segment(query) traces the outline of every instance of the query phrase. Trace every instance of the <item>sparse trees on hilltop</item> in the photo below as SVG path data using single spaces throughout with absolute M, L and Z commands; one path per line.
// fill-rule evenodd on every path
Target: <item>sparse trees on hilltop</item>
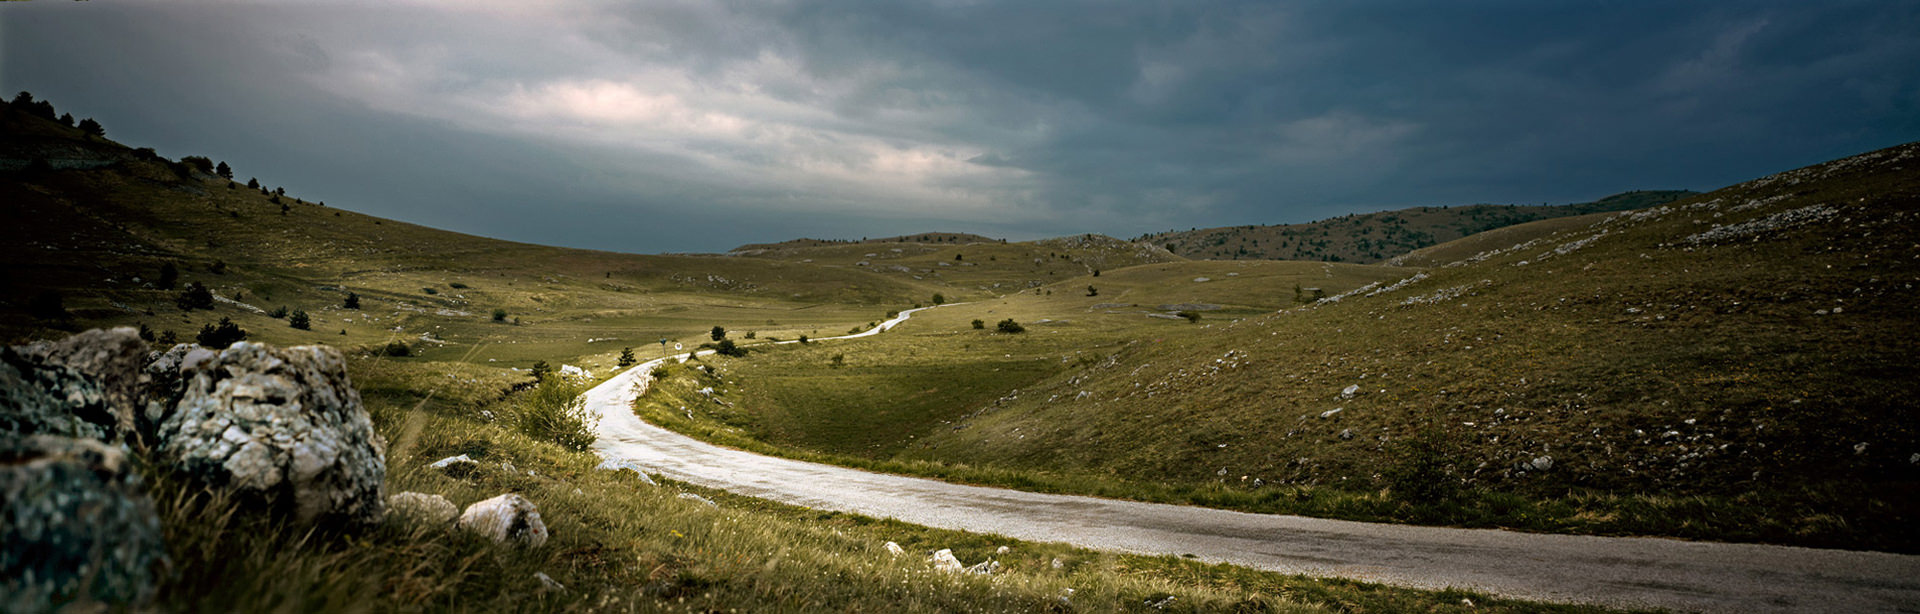
M 220 161 L 216 167 L 215 174 L 223 178 L 230 180 L 233 178 L 233 173 L 231 167 L 224 161 Z
M 83 133 L 91 137 L 104 137 L 105 132 L 103 126 L 98 122 L 92 118 L 86 118 L 79 122 L 78 127 Z

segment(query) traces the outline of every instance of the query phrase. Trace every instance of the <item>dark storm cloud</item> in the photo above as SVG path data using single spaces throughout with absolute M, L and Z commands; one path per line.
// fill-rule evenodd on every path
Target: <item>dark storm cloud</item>
M 1299 221 L 1354 211 L 1424 204 L 1575 201 L 1633 188 L 1712 188 L 1769 172 L 1920 138 L 1920 18 L 1910 3 L 1611 3 L 1577 8 L 1566 3 L 1008 3 L 592 3 L 432 2 L 252 5 L 205 1 L 134 6 L 82 3 L 0 4 L 0 88 L 30 90 L 79 115 L 99 117 L 115 138 L 176 156 L 207 153 L 293 193 L 399 219 L 519 240 L 632 251 L 709 250 L 795 236 L 874 236 L 940 228 L 1024 237 L 1094 231 L 1125 236 L 1173 227 Z

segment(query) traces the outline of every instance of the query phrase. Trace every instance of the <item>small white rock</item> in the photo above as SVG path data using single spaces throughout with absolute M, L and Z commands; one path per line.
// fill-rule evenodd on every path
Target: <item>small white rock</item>
M 717 508 L 717 504 L 709 499 L 694 493 L 680 493 L 676 498 L 691 500 L 707 505 L 707 506 Z
M 450 501 L 438 494 L 426 494 L 415 492 L 403 492 L 388 497 L 387 505 L 390 515 L 432 525 L 445 525 L 452 522 L 461 511 Z
M 543 572 L 537 572 L 533 575 L 542 585 L 543 590 L 551 592 L 566 592 L 566 587 Z
M 525 547 L 538 547 L 544 544 L 550 535 L 536 507 L 532 502 L 517 494 L 509 493 L 472 504 L 461 514 L 456 526 L 461 529 L 476 532 L 498 543 L 512 542 Z
M 899 556 L 905 553 L 904 549 L 898 544 L 892 541 L 887 541 L 884 546 L 885 550 L 892 556 Z
M 950 549 L 942 549 L 932 554 L 931 561 L 936 570 L 951 573 L 957 573 L 965 570 L 965 566 L 955 557 Z

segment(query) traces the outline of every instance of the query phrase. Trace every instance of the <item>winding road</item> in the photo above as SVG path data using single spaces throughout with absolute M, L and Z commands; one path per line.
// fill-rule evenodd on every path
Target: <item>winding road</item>
M 765 456 L 705 443 L 639 420 L 630 407 L 650 383 L 653 367 L 683 354 L 640 364 L 593 388 L 585 395 L 589 409 L 600 416 L 597 454 L 616 463 L 629 462 L 673 479 L 790 504 L 890 518 L 917 524 L 1131 553 L 1183 555 L 1284 573 L 1346 578 L 1427 589 L 1462 588 L 1509 597 L 1558 602 L 1714 612 L 1920 612 L 1920 556 L 1761 545 L 1694 542 L 1667 539 L 1573 536 L 1365 523 L 977 487 Z M 909 319 L 914 309 L 863 333 L 820 341 L 877 335 Z

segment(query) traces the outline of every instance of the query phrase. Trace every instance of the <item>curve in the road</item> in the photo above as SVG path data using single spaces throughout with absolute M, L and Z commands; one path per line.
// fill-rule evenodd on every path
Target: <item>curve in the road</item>
M 1813 611 L 1877 612 L 1920 611 L 1920 556 L 1761 545 L 1694 542 L 1666 539 L 1558 535 L 1365 523 L 977 487 L 765 456 L 709 444 L 644 422 L 632 410 L 633 401 L 646 390 L 655 366 L 690 353 L 639 364 L 585 393 L 589 409 L 600 416 L 596 453 L 618 463 L 632 462 L 668 478 L 786 503 L 900 520 L 917 524 L 1131 553 L 1181 555 L 1287 573 L 1346 578 L 1428 589 L 1456 587 L 1511 597 L 1549 601 L 1720 612 Z M 907 321 L 915 310 L 909 310 L 865 332 L 828 340 L 876 335 Z

